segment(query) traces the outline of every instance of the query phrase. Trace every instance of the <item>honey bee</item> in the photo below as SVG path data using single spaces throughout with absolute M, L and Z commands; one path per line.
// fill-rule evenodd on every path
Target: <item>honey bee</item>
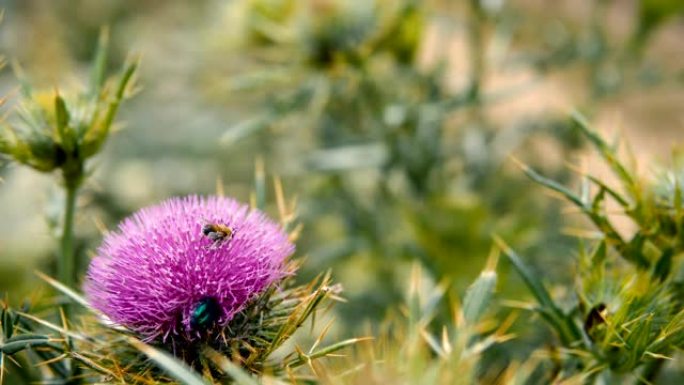
M 212 244 L 209 249 L 216 249 L 219 245 L 225 241 L 228 241 L 232 239 L 234 234 L 234 229 L 226 225 L 218 223 L 213 223 L 207 222 L 202 225 L 202 234 L 214 242 Z

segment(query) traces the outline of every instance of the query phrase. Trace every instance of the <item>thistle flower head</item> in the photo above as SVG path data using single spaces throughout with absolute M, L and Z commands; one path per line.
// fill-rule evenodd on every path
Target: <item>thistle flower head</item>
M 116 230 L 106 236 L 88 270 L 84 290 L 91 304 L 114 322 L 138 332 L 147 340 L 177 336 L 191 340 L 200 337 L 208 329 L 225 326 L 247 303 L 269 286 L 287 275 L 284 260 L 294 252 L 294 247 L 283 230 L 261 212 L 229 198 L 188 196 L 183 198 L 173 198 L 154 206 L 142 209 L 123 221 Z M 233 234 L 211 234 L 206 225 L 224 226 L 231 230 Z
M 72 188 L 78 187 L 87 173 L 85 161 L 100 152 L 113 126 L 120 104 L 129 96 L 134 85 L 134 75 L 137 69 L 137 62 L 133 60 L 127 62 L 118 76 L 105 79 L 107 32 L 103 30 L 92 70 L 92 80 L 87 90 L 73 90 L 63 95 L 59 92 L 35 90 L 17 67 L 17 74 L 22 84 L 21 90 L 22 97 L 18 100 L 6 122 L 0 122 L 0 155 L 41 172 L 50 172 L 61 170 L 66 186 Z

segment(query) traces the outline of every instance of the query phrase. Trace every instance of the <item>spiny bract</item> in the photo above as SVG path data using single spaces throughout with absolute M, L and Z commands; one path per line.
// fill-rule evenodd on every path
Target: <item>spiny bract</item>
M 202 329 L 211 326 L 224 326 L 254 297 L 287 274 L 284 262 L 294 251 L 294 247 L 281 227 L 257 209 L 253 209 L 230 198 L 213 196 L 207 197 L 190 196 L 181 198 L 172 198 L 157 205 L 142 209 L 121 222 L 117 231 L 107 234 L 88 270 L 84 290 L 92 306 L 103 313 L 114 322 L 136 331 L 146 340 L 164 339 L 177 337 L 195 339 L 202 335 Z M 202 234 L 202 225 L 208 222 L 225 224 L 235 230 L 232 239 L 212 246 L 214 242 Z M 213 325 L 196 321 L 198 307 L 209 299 L 219 306 Z

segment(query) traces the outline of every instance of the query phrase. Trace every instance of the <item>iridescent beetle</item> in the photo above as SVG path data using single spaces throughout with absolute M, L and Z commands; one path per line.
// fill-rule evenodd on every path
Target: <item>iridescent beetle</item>
M 210 329 L 219 319 L 221 315 L 221 306 L 215 298 L 211 297 L 204 297 L 195 306 L 191 314 L 190 324 L 193 330 L 204 331 Z

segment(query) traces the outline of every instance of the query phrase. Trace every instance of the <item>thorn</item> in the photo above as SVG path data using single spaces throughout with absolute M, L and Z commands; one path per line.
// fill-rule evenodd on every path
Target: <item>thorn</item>
M 442 347 L 444 351 L 447 355 L 451 354 L 453 348 L 451 344 L 450 339 L 446 325 L 444 325 L 442 331 Z
M 582 159 L 581 164 L 579 165 L 572 163 L 568 161 L 567 160 L 563 162 L 564 164 L 569 170 L 574 172 L 581 176 L 585 176 L 589 175 L 589 172 L 588 172 L 586 159 Z
M 249 203 L 250 201 L 250 207 L 253 209 L 257 207 L 256 199 L 256 195 L 254 192 L 250 192 Z
M 108 232 L 108 230 L 103 222 L 99 216 L 93 216 L 92 219 L 95 226 L 98 231 L 99 231 L 101 235 L 106 235 Z
M 218 197 L 223 197 L 225 194 L 224 190 L 224 186 L 222 178 L 220 175 L 218 175 L 216 181 L 216 195 L 220 196 Z
M 487 259 L 485 270 L 491 272 L 495 271 L 497 266 L 500 255 L 500 249 L 495 247 L 491 248 L 490 253 Z
M 297 216 L 295 215 L 298 201 L 298 196 L 294 195 L 296 196 L 293 196 L 290 202 L 290 208 L 289 206 L 290 215 L 293 219 Z
M 34 367 L 44 366 L 59 361 L 68 357 L 69 356 L 65 353 L 50 359 L 46 360 L 35 364 Z M 1 385 L 1 381 L 0 383 Z
M 495 243 L 500 250 L 507 253 L 511 252 L 512 250 L 502 238 L 497 234 L 493 234 L 492 237 Z
M 303 230 L 303 225 L 302 223 L 298 223 L 294 229 L 290 231 L 288 238 L 291 242 L 293 242 L 297 240 L 301 234 Z
M 315 349 L 320 343 L 333 325 L 334 321 L 335 321 L 334 316 L 326 325 L 315 341 L 312 345 L 308 353 L 308 354 L 312 354 L 313 353 Z
M 11 356 L 7 356 L 3 354 L 3 356 L 5 356 L 15 365 L 20 368 L 22 368 L 22 366 L 20 362 L 15 359 Z
M 278 209 L 281 222 L 283 225 L 286 224 L 286 218 L 288 217 L 287 212 L 287 208 L 286 206 L 282 183 L 281 179 L 278 177 L 274 177 L 274 188 L 276 197 L 276 201 Z
M 255 178 L 258 180 L 264 180 L 265 176 L 265 163 L 263 157 L 260 155 L 256 157 L 255 164 Z
M 526 172 L 530 169 L 530 167 L 519 159 L 513 155 L 510 155 L 509 158 L 513 163 L 523 171 Z
M 513 310 L 499 326 L 495 332 L 496 335 L 505 335 L 506 331 L 510 328 L 518 317 L 518 312 Z

